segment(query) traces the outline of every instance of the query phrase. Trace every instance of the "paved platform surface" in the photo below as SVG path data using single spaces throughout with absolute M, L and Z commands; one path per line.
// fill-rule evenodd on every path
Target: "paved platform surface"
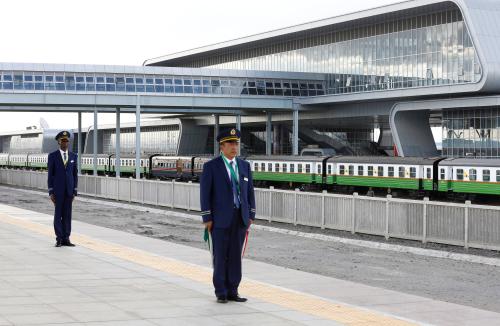
M 211 281 L 210 259 L 207 251 L 74 221 L 72 241 L 78 245 L 74 248 L 55 248 L 51 216 L 0 204 L 0 325 L 192 325 L 457 325 L 500 325 L 500 314 L 472 308 L 303 272 L 249 260 L 244 260 L 244 279 L 240 288 L 241 295 L 249 297 L 247 304 L 231 303 L 224 305 L 215 303 Z

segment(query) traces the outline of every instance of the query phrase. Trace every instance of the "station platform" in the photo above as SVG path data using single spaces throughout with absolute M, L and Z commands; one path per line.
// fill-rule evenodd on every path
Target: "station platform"
M 240 287 L 241 295 L 250 298 L 247 303 L 216 304 L 211 281 L 211 265 L 208 251 L 75 221 L 71 240 L 78 246 L 55 248 L 51 215 L 0 204 L 0 325 L 258 325 L 454 325 L 500 325 L 500 314 L 469 307 L 444 302 L 294 270 L 250 260 L 244 259 L 244 278 Z

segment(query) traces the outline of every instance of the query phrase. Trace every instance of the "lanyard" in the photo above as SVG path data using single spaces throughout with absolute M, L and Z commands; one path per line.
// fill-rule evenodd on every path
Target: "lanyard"
M 236 176 L 237 175 L 233 167 L 225 157 L 222 153 L 221 156 L 229 170 L 230 170 L 230 173 L 233 179 L 234 180 L 235 180 L 237 187 L 238 194 L 240 193 L 239 180 Z M 237 164 L 234 165 L 236 165 L 236 169 L 238 169 Z

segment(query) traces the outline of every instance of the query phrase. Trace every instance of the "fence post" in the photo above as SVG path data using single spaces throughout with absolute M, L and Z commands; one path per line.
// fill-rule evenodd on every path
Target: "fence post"
M 132 182 L 131 178 L 133 177 L 129 177 L 129 198 L 128 202 L 131 203 L 132 199 Z
M 97 175 L 93 175 L 94 183 L 94 197 L 97 198 L 97 179 L 98 181 L 97 177 L 98 179 Z
M 141 195 L 141 201 L 143 205 L 145 202 L 145 197 L 144 193 L 145 185 L 144 180 L 140 179 L 135 178 L 137 182 L 141 182 L 141 190 L 142 188 Z
M 423 202 L 423 230 L 422 243 L 426 243 L 427 241 L 427 208 L 429 200 L 429 198 L 428 197 L 424 197 Z
M 321 229 L 325 229 L 325 199 L 327 192 L 327 190 L 323 190 L 322 195 L 322 208 L 321 225 Z
M 270 186 L 269 188 L 268 195 L 268 222 L 272 223 L 272 191 L 274 190 L 274 186 Z
M 355 234 L 356 230 L 356 200 L 358 196 L 358 193 L 356 192 L 353 193 L 352 206 L 352 229 L 351 233 L 354 234 Z
M 175 194 L 175 180 L 172 180 L 171 193 L 171 206 L 172 210 L 174 208 Z
M 104 196 L 102 197 L 106 198 L 110 198 L 110 195 L 108 193 L 108 179 L 109 179 L 107 174 L 106 173 L 104 180 L 105 180 L 104 183 L 104 193 L 103 191 Z
M 298 192 L 300 192 L 300 189 L 295 188 L 294 199 L 294 216 L 293 223 L 295 227 L 297 224 L 297 202 Z
M 192 181 L 188 181 L 188 188 L 187 186 L 188 192 L 187 190 L 188 196 L 188 206 L 187 211 L 190 211 L 191 209 L 191 197 Z
M 160 188 L 159 186 L 160 184 L 158 180 L 155 180 L 154 182 L 156 186 L 156 195 L 155 197 L 156 201 L 155 199 L 156 206 L 158 206 L 159 200 L 159 188 Z
M 387 241 L 389 238 L 389 212 L 390 200 L 392 199 L 392 195 L 387 195 L 386 206 L 386 212 L 385 229 L 385 237 Z
M 467 249 L 469 248 L 469 206 L 472 204 L 470 200 L 469 200 L 465 202 L 465 206 L 464 211 L 465 209 L 464 216 L 464 248 Z

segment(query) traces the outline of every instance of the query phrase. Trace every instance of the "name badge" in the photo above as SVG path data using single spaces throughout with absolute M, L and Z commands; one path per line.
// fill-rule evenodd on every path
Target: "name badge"
M 248 178 L 246 177 L 242 178 L 245 179 L 243 180 L 248 182 Z

